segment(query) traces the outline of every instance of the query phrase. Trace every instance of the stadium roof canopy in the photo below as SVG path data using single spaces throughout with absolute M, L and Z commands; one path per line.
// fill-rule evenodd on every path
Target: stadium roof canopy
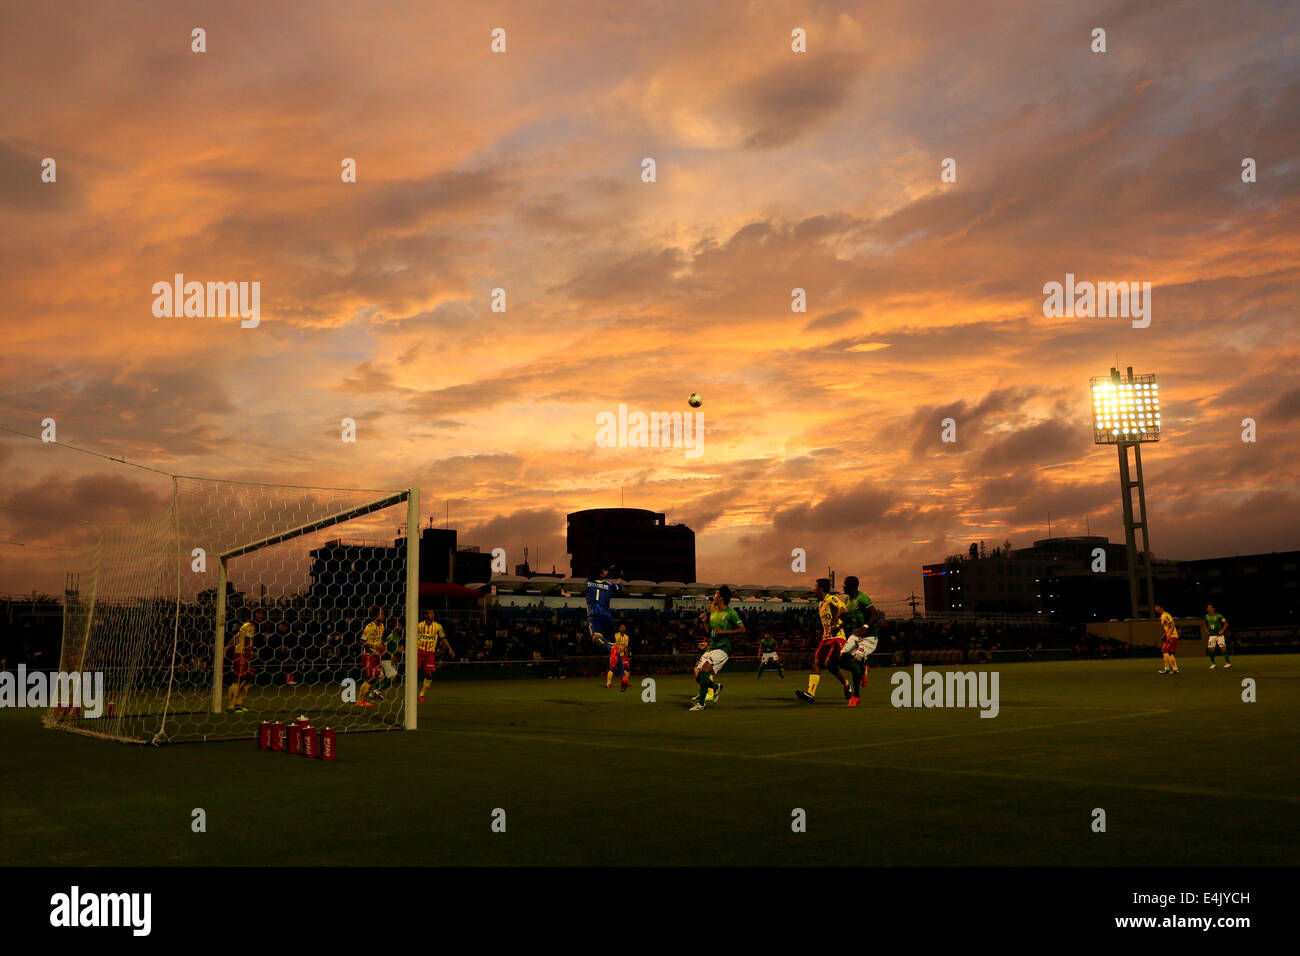
M 476 599 L 482 597 L 482 592 L 454 583 L 432 582 L 420 582 L 419 587 L 419 594 L 423 597 L 443 597 Z
M 586 578 L 526 577 L 515 575 L 496 575 L 491 582 L 501 594 L 522 594 L 557 595 L 563 592 L 573 596 L 581 596 L 585 591 Z M 684 583 L 677 581 L 654 582 L 645 580 L 625 581 L 626 594 L 635 597 L 709 597 L 719 588 L 718 584 L 703 582 Z M 737 598 L 748 599 L 791 601 L 811 600 L 814 596 L 812 587 L 802 586 L 768 585 L 748 584 L 733 586 L 733 593 Z

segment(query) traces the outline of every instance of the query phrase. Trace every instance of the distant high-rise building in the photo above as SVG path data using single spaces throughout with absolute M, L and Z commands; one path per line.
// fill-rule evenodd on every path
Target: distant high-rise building
M 968 553 L 952 555 L 943 562 L 922 566 L 926 614 L 979 613 L 1050 613 L 1060 607 L 1051 580 L 1066 574 L 1090 574 L 1098 548 L 1104 556 L 1106 573 L 1126 572 L 1125 545 L 1111 543 L 1101 535 L 1040 539 L 1028 548 L 1003 550 L 1000 546 L 981 555 L 978 543 L 972 543 Z M 1091 578 L 1097 582 L 1102 574 Z
M 568 515 L 567 550 L 571 559 L 571 572 L 574 577 L 587 577 L 600 562 L 611 561 L 620 566 L 627 580 L 695 582 L 695 537 L 693 529 L 681 524 L 666 524 L 664 514 L 641 509 L 608 508 L 579 511 Z
M 402 603 L 405 587 L 405 538 L 397 537 L 391 546 L 374 542 L 344 539 L 329 540 L 310 551 L 311 598 L 314 602 L 359 608 L 375 604 L 396 608 Z M 419 540 L 419 580 L 424 594 L 432 584 L 434 591 L 445 585 L 485 584 L 491 580 L 491 554 L 480 552 L 478 548 L 458 546 L 456 529 L 423 528 Z
M 1037 613 L 1059 622 L 1072 623 L 1128 619 L 1130 612 L 1125 546 L 1097 536 L 1040 539 L 1030 548 L 994 551 L 981 557 L 977 545 L 969 552 L 950 556 L 944 562 L 922 566 L 926 616 L 965 613 Z M 1206 602 L 1213 602 L 1232 625 L 1259 626 L 1300 623 L 1300 552 L 1293 551 L 1182 561 L 1152 559 L 1155 599 L 1178 617 L 1202 616 Z

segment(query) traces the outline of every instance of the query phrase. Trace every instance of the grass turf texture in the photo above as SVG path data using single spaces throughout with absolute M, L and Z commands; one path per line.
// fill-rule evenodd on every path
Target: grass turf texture
M 889 702 L 891 669 L 874 669 L 860 708 L 847 709 L 836 685 L 824 678 L 815 706 L 794 700 L 807 672 L 776 676 L 728 667 L 724 700 L 704 713 L 686 712 L 695 684 L 683 676 L 657 679 L 657 704 L 642 703 L 637 680 L 625 694 L 597 679 L 438 682 L 420 711 L 420 731 L 341 735 L 339 761 L 328 763 L 257 750 L 254 740 L 155 747 L 111 743 L 41 728 L 38 711 L 0 710 L 0 755 L 6 774 L 0 794 L 0 863 L 36 865 L 500 865 L 533 864 L 695 865 L 1294 865 L 1300 857 L 1300 656 L 1238 656 L 1234 668 L 1209 671 L 1203 656 L 1184 654 L 1179 678 L 1156 675 L 1157 660 L 1015 664 L 1000 667 L 1001 712 L 996 719 L 980 719 L 977 709 L 894 709 Z M 1257 680 L 1258 703 L 1242 703 L 1242 679 Z M 191 833 L 192 809 L 207 811 L 207 833 Z M 792 809 L 807 811 L 807 833 L 791 832 Z M 1107 833 L 1091 831 L 1093 808 L 1106 810 Z M 507 832 L 491 832 L 491 813 L 506 810 Z

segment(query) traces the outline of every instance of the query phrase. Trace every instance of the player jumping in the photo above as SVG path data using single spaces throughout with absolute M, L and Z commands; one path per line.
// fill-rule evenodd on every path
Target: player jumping
M 1155 605 L 1154 610 L 1158 614 L 1163 631 L 1162 651 L 1164 666 L 1158 673 L 1163 674 L 1180 674 L 1176 660 L 1176 654 L 1178 634 L 1172 615 L 1165 611 L 1161 605 Z
M 1210 669 L 1215 669 L 1216 665 L 1215 660 L 1217 651 L 1222 650 L 1225 660 L 1224 668 L 1232 668 L 1226 638 L 1228 623 L 1222 615 L 1217 614 L 1213 603 L 1209 603 L 1206 608 L 1205 623 L 1209 635 L 1207 648 L 1210 659 Z
M 719 673 L 729 659 L 731 635 L 744 633 L 744 626 L 736 611 L 730 608 L 731 593 L 728 586 L 722 585 L 712 598 L 708 615 L 710 639 L 695 668 L 695 678 L 700 690 L 690 711 L 703 711 L 708 703 L 719 700 L 723 684 L 713 680 L 713 675 Z
M 611 688 L 613 676 L 618 676 L 620 680 L 620 690 L 625 692 L 628 688 L 630 675 L 629 638 L 625 625 L 620 623 L 609 652 L 609 669 L 607 673 L 606 687 Z
M 454 658 L 454 653 L 447 639 L 442 625 L 435 620 L 435 615 L 433 609 L 426 609 L 424 620 L 418 623 L 418 666 L 423 676 L 423 680 L 418 701 L 423 702 L 436 670 L 436 653 L 441 648 L 445 648 L 448 657 Z
M 878 625 L 884 616 L 867 595 L 859 590 L 859 579 L 851 575 L 845 578 L 843 590 L 846 596 L 846 608 L 841 617 L 848 636 L 840 655 L 840 660 L 849 670 L 851 677 L 851 689 L 848 706 L 859 706 L 861 685 L 868 680 L 869 667 L 868 660 L 878 643 Z
M 847 640 L 838 620 L 845 609 L 845 604 L 838 596 L 831 592 L 829 579 L 820 578 L 816 581 L 815 592 L 819 602 L 818 611 L 822 626 L 822 638 L 815 652 L 807 691 L 795 691 L 797 699 L 814 704 L 822 668 L 826 670 L 843 686 L 845 698 L 852 699 L 852 688 L 850 682 L 845 679 L 839 669 L 840 652 Z
M 382 609 L 376 607 L 371 609 L 371 619 L 362 632 L 362 669 L 363 683 L 360 689 L 360 698 L 355 702 L 357 706 L 374 706 L 369 698 L 372 684 L 382 676 L 381 655 L 383 650 L 384 616 Z
M 614 631 L 610 603 L 613 595 L 623 589 L 623 583 L 620 572 L 609 563 L 605 562 L 596 576 L 588 579 L 585 586 L 589 627 L 592 638 L 600 647 L 608 649 L 613 645 L 612 636 Z

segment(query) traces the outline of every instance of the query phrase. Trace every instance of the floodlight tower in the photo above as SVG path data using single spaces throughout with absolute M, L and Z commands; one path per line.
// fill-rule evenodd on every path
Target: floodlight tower
M 1118 452 L 1132 619 L 1154 616 L 1153 584 L 1145 494 L 1140 449 L 1141 444 L 1159 441 L 1161 422 L 1158 386 L 1154 373 L 1134 376 L 1132 367 L 1128 367 L 1124 376 L 1114 367 L 1108 376 L 1093 377 L 1090 381 L 1094 414 L 1094 445 L 1117 445 Z M 1142 537 L 1142 551 L 1137 550 L 1136 532 L 1140 528 Z M 1145 582 L 1144 594 L 1140 596 L 1139 579 Z M 1136 517 L 1133 499 L 1134 488 L 1137 492 Z M 1130 469 L 1129 450 L 1133 453 L 1133 465 Z

